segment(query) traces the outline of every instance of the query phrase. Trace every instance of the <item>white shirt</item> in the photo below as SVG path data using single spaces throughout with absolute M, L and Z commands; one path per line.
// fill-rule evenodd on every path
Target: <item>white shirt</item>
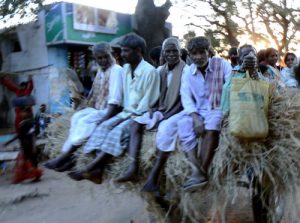
M 124 109 L 118 116 L 125 118 L 132 116 L 139 116 L 148 111 L 151 107 L 155 105 L 159 97 L 160 91 L 160 77 L 155 68 L 143 59 L 141 61 L 134 71 L 134 77 L 132 80 L 131 69 L 130 64 L 125 64 L 123 70 L 124 68 L 123 89 L 123 105 Z

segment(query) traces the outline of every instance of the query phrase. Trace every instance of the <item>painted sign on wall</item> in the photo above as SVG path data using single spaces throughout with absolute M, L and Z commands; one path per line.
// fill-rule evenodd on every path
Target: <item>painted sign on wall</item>
M 62 2 L 54 4 L 46 14 L 45 18 L 46 28 L 46 37 L 48 45 L 53 45 L 61 43 L 74 43 L 91 45 L 101 41 L 105 41 L 110 42 L 111 40 L 126 34 L 132 32 L 131 15 L 127 14 L 118 13 L 106 10 L 89 7 L 85 6 Z
M 117 31 L 118 25 L 117 14 L 114 12 L 106 10 L 94 8 L 92 7 L 74 4 L 73 7 L 73 25 L 74 29 L 79 30 L 95 32 L 104 33 L 108 33 L 115 34 Z

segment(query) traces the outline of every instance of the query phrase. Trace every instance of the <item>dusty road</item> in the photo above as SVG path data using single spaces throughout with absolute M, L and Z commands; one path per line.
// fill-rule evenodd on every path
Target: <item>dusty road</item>
M 45 174 L 40 182 L 34 183 L 26 183 L 18 185 L 12 185 L 9 183 L 8 176 L 0 176 L 0 223 L 58 223 L 62 222 L 71 223 L 80 223 L 84 222 L 95 223 L 149 223 L 155 222 L 150 220 L 150 215 L 147 211 L 145 202 L 137 194 L 121 190 L 110 185 L 107 181 L 100 185 L 96 185 L 87 181 L 76 182 L 68 178 L 65 173 L 58 173 L 49 170 L 45 170 Z M 243 198 L 239 198 L 240 202 L 228 208 L 227 217 L 227 222 L 232 223 L 249 223 L 253 222 L 250 205 L 247 196 Z M 299 198 L 297 201 L 298 215 L 300 215 Z M 300 223 L 296 219 L 294 223 Z M 285 221 L 284 222 L 289 223 L 292 221 Z

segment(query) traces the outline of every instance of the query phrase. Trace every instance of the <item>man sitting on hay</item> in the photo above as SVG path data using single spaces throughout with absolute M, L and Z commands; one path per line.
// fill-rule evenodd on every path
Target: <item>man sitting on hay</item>
M 112 54 L 112 50 L 109 44 L 105 42 L 100 43 L 95 45 L 92 49 L 93 54 L 99 66 L 99 68 L 89 95 L 87 99 L 87 107 L 76 112 L 71 119 L 71 125 L 68 137 L 63 146 L 62 150 L 62 154 L 58 157 L 45 163 L 45 167 L 59 171 L 64 171 L 69 169 L 73 166 L 75 161 L 73 155 L 76 150 L 91 136 L 96 127 L 106 120 L 107 120 L 115 115 L 119 112 L 122 101 L 122 95 L 123 89 L 122 82 L 123 68 L 115 63 Z
M 207 172 L 219 142 L 219 136 L 223 114 L 220 107 L 223 85 L 230 76 L 232 69 L 230 63 L 223 59 L 216 57 L 209 58 L 209 53 L 210 43 L 206 37 L 195 37 L 189 41 L 187 48 L 193 63 L 190 67 L 190 71 L 183 76 L 181 90 L 180 89 L 182 104 L 186 113 L 182 119 L 178 122 L 178 132 L 179 138 L 183 151 L 186 152 L 192 167 L 192 173 L 190 177 L 183 186 L 185 191 L 191 191 L 203 186 L 208 182 Z M 198 140 L 198 136 L 202 136 L 202 140 L 200 156 L 200 161 L 197 156 Z
M 161 77 L 160 96 L 157 106 L 151 109 L 151 111 L 146 113 L 142 116 L 135 118 L 131 129 L 130 136 L 129 152 L 131 159 L 131 163 L 126 173 L 120 178 L 116 180 L 119 182 L 123 182 L 136 180 L 138 175 L 138 152 L 140 151 L 141 147 L 144 128 L 148 129 L 146 130 L 157 128 L 156 140 L 157 154 L 157 161 L 150 174 L 147 182 L 144 188 L 145 191 L 158 191 L 157 181 L 160 169 L 167 159 L 168 155 L 175 150 L 177 137 L 177 123 L 182 118 L 183 114 L 179 90 L 180 92 L 181 80 L 182 74 L 188 71 L 188 66 L 180 58 L 180 44 L 178 39 L 174 37 L 169 37 L 162 43 L 162 52 L 165 59 L 166 63 L 157 69 Z
M 79 181 L 79 180 L 88 179 L 93 181 L 96 183 L 101 183 L 101 181 L 103 170 L 108 160 L 114 156 L 120 156 L 128 145 L 130 129 L 132 122 L 132 118 L 142 115 L 155 105 L 158 99 L 159 95 L 160 78 L 155 68 L 144 60 L 143 56 L 146 46 L 145 40 L 141 37 L 135 34 L 127 34 L 121 42 L 122 54 L 123 59 L 128 63 L 124 65 L 123 90 L 123 111 L 112 118 L 104 122 L 98 126 L 89 139 L 84 148 L 84 152 L 88 153 L 96 150 L 98 153 L 96 158 L 86 166 L 81 169 L 70 172 L 69 175 L 72 179 Z

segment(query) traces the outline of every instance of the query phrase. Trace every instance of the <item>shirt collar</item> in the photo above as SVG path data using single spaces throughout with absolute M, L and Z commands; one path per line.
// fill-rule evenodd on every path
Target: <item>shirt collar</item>
M 192 74 L 195 75 L 199 72 L 198 71 L 197 66 L 193 63 L 191 66 Z M 211 58 L 209 58 L 208 63 L 208 67 L 207 65 L 206 71 L 211 72 L 213 71 L 213 68 L 211 66 Z
M 142 70 L 144 66 L 145 62 L 146 63 L 144 59 L 142 59 L 134 71 L 134 76 L 137 77 L 141 76 L 142 74 Z M 129 67 L 128 72 L 131 72 L 131 66 L 129 63 L 128 69 Z

